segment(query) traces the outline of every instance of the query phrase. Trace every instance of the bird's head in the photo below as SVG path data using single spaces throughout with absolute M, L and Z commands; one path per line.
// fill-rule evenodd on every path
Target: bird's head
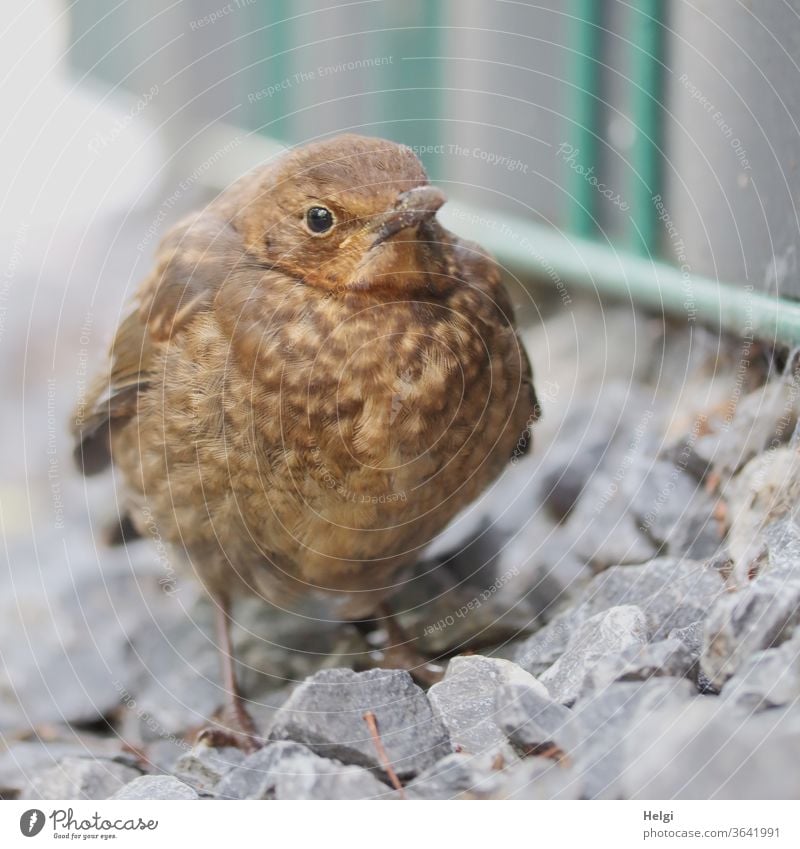
M 231 213 L 235 227 L 243 236 L 247 250 L 261 261 L 306 284 L 331 291 L 436 287 L 444 271 L 443 250 L 448 234 L 434 218 L 446 198 L 441 191 L 431 185 L 421 164 L 410 148 L 380 139 L 345 134 L 293 150 L 259 173 L 241 181 L 232 189 L 237 208 Z

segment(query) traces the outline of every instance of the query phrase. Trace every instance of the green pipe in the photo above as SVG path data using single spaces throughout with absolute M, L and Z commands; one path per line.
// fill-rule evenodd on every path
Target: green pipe
M 630 78 L 631 116 L 636 128 L 636 133 L 630 157 L 630 187 L 629 192 L 631 208 L 625 240 L 628 249 L 649 257 L 657 252 L 658 229 L 653 197 L 661 193 L 661 162 L 658 147 L 661 135 L 662 59 L 664 35 L 663 19 L 664 5 L 661 0 L 640 0 L 638 5 L 630 7 L 631 29 L 629 53 L 631 60 Z
M 289 0 L 271 0 L 246 8 L 247 14 L 242 16 L 242 22 L 249 35 L 253 66 L 245 76 L 245 82 L 249 89 L 246 96 L 255 98 L 249 108 L 251 128 L 287 143 L 294 142 L 291 119 L 293 91 L 286 84 L 293 69 L 295 40 L 291 8 Z
M 691 324 L 700 323 L 712 326 L 744 338 L 760 338 L 791 346 L 800 344 L 800 304 L 763 294 L 741 284 L 724 284 L 660 262 L 650 260 L 594 241 L 565 234 L 520 218 L 482 211 L 449 202 L 438 214 L 444 225 L 465 238 L 472 239 L 490 250 L 502 265 L 551 282 L 567 304 L 572 289 L 583 289 L 625 300 L 679 317 Z
M 568 38 L 574 46 L 575 53 L 573 91 L 573 102 L 567 111 L 572 123 L 571 127 L 572 147 L 581 165 L 586 169 L 598 167 L 598 139 L 597 128 L 599 99 L 600 69 L 596 61 L 600 54 L 602 3 L 591 0 L 573 0 L 572 34 Z M 567 218 L 571 230 L 576 234 L 587 236 L 596 230 L 596 191 L 589 181 L 575 169 L 568 171 L 568 189 L 569 211 Z
M 443 11 L 440 3 L 423 0 L 403 0 L 403 4 L 377 4 L 375 10 L 377 25 L 387 27 L 381 35 L 372 41 L 377 51 L 391 58 L 391 62 L 383 66 L 381 81 L 383 92 L 380 98 L 377 114 L 380 125 L 375 128 L 377 133 L 420 149 L 422 162 L 433 180 L 442 176 L 441 154 L 427 153 L 436 149 L 442 123 L 441 74 L 442 36 L 446 30 L 441 26 Z

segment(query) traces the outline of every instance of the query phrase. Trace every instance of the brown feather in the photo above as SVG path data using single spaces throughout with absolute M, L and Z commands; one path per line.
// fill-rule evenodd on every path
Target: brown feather
M 515 331 L 513 310 L 495 262 L 480 248 L 445 231 L 433 217 L 438 202 L 410 149 L 380 140 L 346 136 L 299 149 L 236 183 L 201 213 L 181 223 L 160 245 L 155 272 L 142 285 L 134 311 L 121 325 L 111 351 L 109 370 L 97 383 L 86 420 L 76 429 L 77 453 L 87 474 L 101 469 L 111 455 L 124 476 L 134 526 L 145 508 L 163 537 L 186 550 L 199 577 L 212 592 L 250 591 L 287 603 L 324 596 L 338 601 L 345 616 L 368 616 L 395 585 L 397 575 L 460 509 L 477 497 L 500 472 L 539 413 L 528 358 Z M 333 209 L 336 225 L 323 235 L 308 231 L 304 215 L 312 203 Z M 389 220 L 391 239 L 377 239 L 378 223 Z

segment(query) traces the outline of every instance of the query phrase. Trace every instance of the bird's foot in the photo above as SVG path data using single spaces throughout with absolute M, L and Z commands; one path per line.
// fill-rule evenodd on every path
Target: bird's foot
M 414 643 L 389 606 L 384 602 L 379 609 L 380 618 L 357 621 L 353 624 L 366 640 L 375 646 L 381 646 L 373 656 L 373 666 L 381 668 L 406 670 L 419 685 L 427 687 L 441 681 L 445 670 L 439 665 L 423 655 L 415 648 Z
M 428 687 L 439 682 L 443 677 L 445 669 L 438 664 L 430 661 L 408 644 L 395 644 L 385 648 L 381 651 L 382 656 L 378 665 L 383 668 L 406 670 L 420 686 Z
M 213 748 L 236 748 L 250 755 L 264 746 L 264 740 L 242 732 L 215 726 L 209 726 L 200 731 L 195 741 Z
M 197 741 L 215 748 L 233 747 L 250 754 L 262 748 L 265 743 L 253 719 L 241 703 L 237 702 L 229 704 L 224 708 L 219 719 L 219 724 L 209 726 L 200 731 L 197 736 Z

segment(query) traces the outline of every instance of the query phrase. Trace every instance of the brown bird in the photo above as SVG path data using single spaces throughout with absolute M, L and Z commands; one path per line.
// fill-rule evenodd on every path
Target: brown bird
M 526 451 L 538 409 L 528 358 L 515 331 L 512 307 L 495 262 L 481 248 L 446 231 L 434 216 L 445 201 L 410 148 L 380 139 L 346 135 L 300 147 L 241 179 L 201 211 L 178 224 L 160 244 L 157 266 L 138 291 L 134 309 L 118 328 L 107 366 L 87 399 L 86 414 L 75 418 L 76 458 L 85 475 L 97 473 L 113 461 L 126 482 L 121 536 L 128 537 L 154 521 L 162 537 L 182 548 L 217 607 L 225 686 L 230 693 L 230 722 L 244 744 L 252 747 L 255 733 L 236 684 L 229 631 L 231 599 L 251 592 L 285 606 L 325 598 L 341 618 L 357 620 L 374 615 L 397 585 L 397 574 L 414 565 L 421 549 L 501 472 L 513 454 Z

